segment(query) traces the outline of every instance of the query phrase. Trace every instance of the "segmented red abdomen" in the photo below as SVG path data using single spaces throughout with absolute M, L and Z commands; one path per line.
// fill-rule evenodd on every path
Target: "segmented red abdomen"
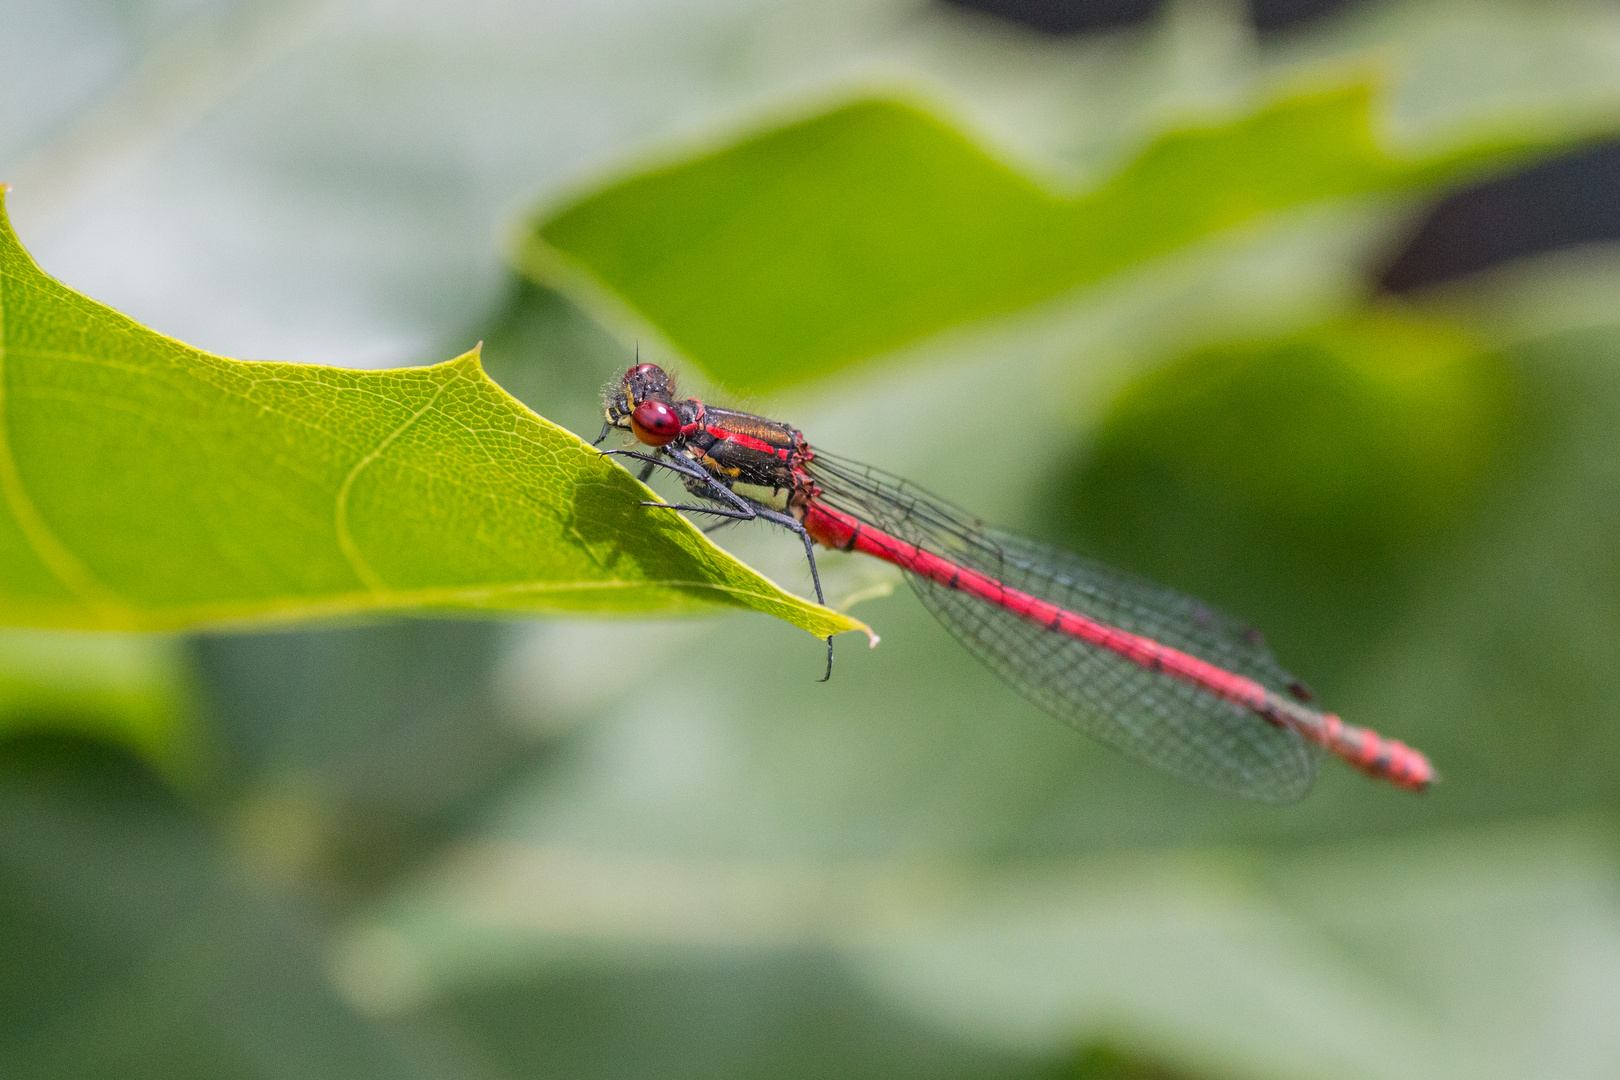
M 1175 648 L 1107 624 L 1021 590 L 859 521 L 852 515 L 812 501 L 803 520 L 812 537 L 828 547 L 861 552 L 887 561 L 924 580 L 978 599 L 1037 627 L 1070 637 L 1132 663 L 1147 673 L 1168 677 L 1245 710 L 1258 720 L 1288 731 L 1335 754 L 1360 771 L 1409 790 L 1423 790 L 1436 777 L 1425 756 L 1402 743 L 1344 723 L 1335 715 L 1318 712 L 1268 689 L 1260 683 Z M 1109 739 L 1120 748 L 1142 756 L 1152 756 L 1147 746 L 1131 746 L 1128 740 Z M 1294 796 L 1304 790 L 1284 789 L 1281 797 Z M 994 652 L 996 646 L 980 641 L 981 648 Z M 1115 700 L 1113 706 L 1128 709 L 1128 703 Z M 1263 788 L 1248 792 L 1263 798 Z M 1300 778 L 1308 784 L 1308 772 Z
M 1437 774 L 1424 754 L 1398 740 L 1386 738 L 1371 730 L 1346 724 L 1335 714 L 1316 713 L 1312 710 L 1300 710 L 1314 714 L 1320 725 L 1300 726 L 1302 733 L 1324 747 L 1351 766 L 1366 774 L 1409 790 L 1424 791 L 1436 781 Z

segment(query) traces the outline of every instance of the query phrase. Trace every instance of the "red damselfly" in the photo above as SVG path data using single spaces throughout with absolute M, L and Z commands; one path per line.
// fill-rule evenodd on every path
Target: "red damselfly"
M 644 462 L 643 481 L 659 466 L 675 473 L 704 505 L 644 504 L 739 520 L 766 520 L 795 532 L 804 543 L 818 602 L 824 601 L 813 545 L 868 554 L 900 567 L 922 602 L 960 642 L 1026 698 L 1078 729 L 1127 754 L 1201 785 L 1272 803 L 1296 800 L 1311 786 L 1321 747 L 1363 772 L 1409 790 L 1424 790 L 1436 777 L 1423 753 L 1311 707 L 1311 694 L 1277 662 L 1257 631 L 1195 599 L 1047 545 L 989 528 L 975 517 L 895 476 L 813 449 L 796 428 L 766 418 L 678 397 L 669 375 L 652 363 L 638 363 L 608 389 L 601 442 L 613 428 L 627 430 L 650 451 L 606 450 Z M 831 675 L 833 652 L 829 636 L 826 677 Z

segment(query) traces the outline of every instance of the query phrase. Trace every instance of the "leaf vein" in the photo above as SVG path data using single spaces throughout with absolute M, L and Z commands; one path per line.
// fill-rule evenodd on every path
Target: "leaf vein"
M 360 474 L 385 451 L 389 445 L 431 410 L 448 385 L 448 381 L 438 386 L 425 404 L 382 439 L 375 448 L 356 462 L 341 483 L 335 498 L 335 523 L 338 541 L 345 558 L 361 582 L 371 593 L 380 595 L 388 593 L 388 587 L 361 553 L 350 529 L 348 502 L 353 485 Z

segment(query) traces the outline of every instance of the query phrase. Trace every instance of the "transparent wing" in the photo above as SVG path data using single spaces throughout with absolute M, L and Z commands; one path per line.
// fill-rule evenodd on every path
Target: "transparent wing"
M 922 602 L 964 646 L 1025 697 L 1077 729 L 1130 756 L 1203 786 L 1272 803 L 1301 798 L 1314 781 L 1318 752 L 1296 732 L 1273 725 L 1242 708 L 1183 681 L 1144 668 L 1099 647 L 1031 622 L 996 604 L 908 572 L 907 577 Z M 971 515 L 897 477 L 818 452 L 809 469 L 823 489 L 822 501 L 898 538 L 1050 603 L 1200 658 L 1286 695 L 1303 696 L 1301 685 L 1277 663 L 1259 634 L 1238 620 L 1192 598 L 1071 553 L 988 528 Z

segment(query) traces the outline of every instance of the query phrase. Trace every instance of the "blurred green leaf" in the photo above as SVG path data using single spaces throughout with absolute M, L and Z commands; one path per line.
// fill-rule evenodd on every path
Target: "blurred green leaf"
M 865 991 L 965 1042 L 1006 1053 L 1053 1056 L 1101 1040 L 1189 1075 L 1511 1079 L 1532 1074 L 1535 1061 L 1558 1061 L 1557 1075 L 1591 1076 L 1620 1038 L 1599 1021 L 1620 1003 L 1620 919 L 1607 831 L 1577 821 L 1424 835 L 1290 851 L 1128 852 L 1077 859 L 975 863 L 908 857 L 808 864 L 785 859 L 697 859 L 497 841 L 468 848 L 437 873 L 414 883 L 351 938 L 347 984 L 400 1012 L 471 1001 L 509 1026 L 535 984 L 562 983 L 594 965 L 653 970 L 662 959 L 836 950 Z M 1594 1026 L 1568 1039 L 1569 1018 Z M 387 997 L 405 983 L 415 997 Z
M 293 906 L 268 900 L 219 849 L 201 820 L 127 756 L 76 740 L 34 737 L 0 746 L 0 856 L 0 946 L 0 1074 L 19 1080 L 54 1080 L 159 1076 L 176 1080 L 311 1076 L 378 1077 L 445 1076 L 340 999 L 328 983 L 308 919 Z
M 1134 455 L 1153 458 L 1165 472 L 1186 483 L 1209 477 L 1261 512 L 1343 528 L 1351 520 L 1370 522 L 1395 538 L 1429 532 L 1452 515 L 1481 478 L 1504 434 L 1511 390 L 1506 369 L 1463 325 L 1425 313 L 1375 308 L 1281 340 L 1210 346 L 1146 374 L 1121 390 L 1102 425 L 1093 453 L 1104 459 Z
M 1111 1045 L 1105 1043 L 1087 1047 L 1074 1061 L 1072 1071 L 1067 1074 L 1071 1080 L 1190 1080 L 1189 1074 L 1168 1068 L 1159 1063 L 1126 1053 Z
M 1229 852 L 1087 861 L 1070 867 L 1010 868 L 981 876 L 954 896 L 917 893 L 908 919 L 891 909 L 857 961 L 870 978 L 912 1009 L 989 1044 L 1032 1049 L 1110 1033 L 1127 1046 L 1149 1046 L 1170 1063 L 1213 1075 L 1441 1078 L 1602 1077 L 1620 1044 L 1620 1032 L 1606 1021 L 1620 1002 L 1620 905 L 1615 899 L 1611 833 L 1577 821 L 1378 840 L 1252 859 Z
M 1524 342 L 1508 352 L 1521 388 L 1515 411 L 1524 429 L 1454 538 L 1433 554 L 1373 649 L 1342 677 L 1345 706 L 1424 741 L 1449 773 L 1445 803 L 1457 822 L 1534 815 L 1582 807 L 1611 810 L 1620 805 L 1620 776 L 1611 765 L 1620 755 L 1620 532 L 1620 326 Z
M 187 666 L 180 643 L 165 637 L 57 632 L 0 630 L 0 739 L 38 731 L 57 731 L 106 740 L 132 750 L 176 779 L 191 780 L 201 762 Z
M 860 625 L 784 592 L 715 548 L 680 517 L 642 509 L 645 489 L 574 436 L 531 413 L 483 375 L 476 352 L 429 368 L 374 372 L 229 360 L 189 349 L 61 286 L 38 270 L 0 216 L 0 417 L 5 421 L 0 449 L 0 615 L 14 625 L 148 629 L 396 611 L 682 613 L 746 607 L 786 618 L 820 636 Z
M 1430 157 L 1400 158 L 1385 150 L 1373 119 L 1374 92 L 1368 85 L 1301 91 L 1226 124 L 1170 132 L 1088 194 L 1066 193 L 1006 165 L 948 124 L 911 105 L 882 100 L 862 101 L 738 141 L 719 150 L 610 184 L 563 208 L 540 211 L 522 243 L 518 262 L 531 276 L 610 296 L 633 309 L 710 375 L 738 386 L 770 387 L 793 383 L 975 318 L 1013 312 L 1257 218 L 1314 201 L 1435 186 L 1529 151 L 1541 142 L 1533 132 L 1490 136 Z
M 477 804 L 519 764 L 543 752 L 546 741 L 501 706 L 492 684 L 511 627 L 491 621 L 415 619 L 386 625 L 258 634 L 209 635 L 194 643 L 197 672 L 221 754 L 240 783 L 234 818 L 239 844 L 266 873 L 341 907 L 394 879 L 450 835 L 458 813 Z
M 531 1077 L 542 1071 L 581 1080 L 682 1076 L 715 1080 L 819 1080 L 1068 1080 L 1043 1057 L 976 1044 L 908 1014 L 868 992 L 825 950 L 733 950 L 717 955 L 684 950 L 662 955 L 643 955 L 607 965 L 581 963 L 531 971 L 513 980 L 461 990 L 409 1017 L 453 1026 L 511 1077 Z M 1096 1080 L 1175 1080 L 1179 1078 L 1134 1074 L 1104 1076 Z

